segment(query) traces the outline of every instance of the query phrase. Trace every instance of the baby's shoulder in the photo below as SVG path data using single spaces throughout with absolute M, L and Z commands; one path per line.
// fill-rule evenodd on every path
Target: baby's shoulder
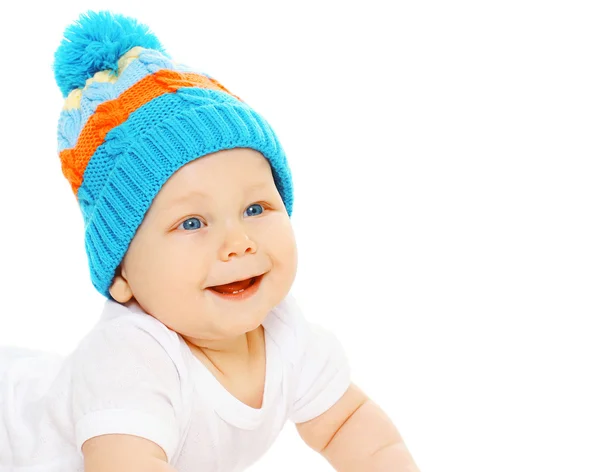
M 294 363 L 298 362 L 303 355 L 314 346 L 315 337 L 325 330 L 320 326 L 309 321 L 298 303 L 293 296 L 288 295 L 281 303 L 271 310 L 263 323 L 265 330 L 268 334 L 279 347 L 283 355 L 289 359 Z
M 87 345 L 104 341 L 110 343 L 121 342 L 134 346 L 138 343 L 147 344 L 169 345 L 170 336 L 168 328 L 153 317 L 141 311 L 120 304 L 111 300 L 107 300 L 99 320 L 85 336 L 80 340 L 79 347 L 83 347 Z
M 178 335 L 152 316 L 146 313 L 138 307 L 122 305 L 111 300 L 107 300 L 100 318 L 94 327 L 82 338 L 77 347 L 70 356 L 74 363 L 129 364 L 151 363 L 155 365 L 165 365 L 174 364 L 181 376 L 185 364 L 182 358 L 179 339 Z

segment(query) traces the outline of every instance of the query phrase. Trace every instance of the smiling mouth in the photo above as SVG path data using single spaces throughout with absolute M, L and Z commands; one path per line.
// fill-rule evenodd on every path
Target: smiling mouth
M 208 287 L 208 289 L 219 294 L 233 296 L 241 294 L 249 290 L 260 282 L 264 274 L 256 276 L 246 279 L 226 284 Z

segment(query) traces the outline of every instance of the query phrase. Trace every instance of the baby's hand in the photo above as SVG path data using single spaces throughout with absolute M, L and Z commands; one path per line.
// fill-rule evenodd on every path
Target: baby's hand
M 355 385 L 351 384 L 345 394 L 326 412 L 308 422 L 297 424 L 297 428 L 302 438 L 310 447 L 323 455 L 338 472 L 419 472 L 397 429 L 383 411 Z
M 144 438 L 122 434 L 108 434 L 89 439 L 82 445 L 82 451 L 84 458 L 84 472 L 177 472 L 166 461 L 165 452 L 155 443 Z

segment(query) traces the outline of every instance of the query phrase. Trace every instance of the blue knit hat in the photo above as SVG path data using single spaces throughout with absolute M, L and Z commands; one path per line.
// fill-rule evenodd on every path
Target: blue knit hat
M 58 146 L 63 172 L 78 200 L 85 223 L 85 245 L 93 284 L 98 291 L 107 297 L 116 271 L 154 198 L 171 175 L 187 163 L 208 154 L 230 148 L 251 148 L 263 154 L 270 164 L 276 186 L 290 216 L 293 203 L 292 179 L 285 154 L 274 132 L 264 118 L 212 77 L 172 61 L 148 27 L 130 18 L 104 11 L 86 13 L 65 30 L 64 37 L 55 54 L 54 70 L 56 81 L 66 100 L 58 124 Z

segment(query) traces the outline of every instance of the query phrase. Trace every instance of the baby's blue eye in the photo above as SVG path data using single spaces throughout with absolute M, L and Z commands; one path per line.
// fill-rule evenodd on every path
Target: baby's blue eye
M 261 214 L 264 210 L 264 208 L 259 204 L 253 204 L 248 207 L 245 213 L 246 214 L 248 214 L 248 216 L 255 216 Z
M 185 230 L 193 230 L 198 229 L 202 226 L 202 222 L 197 218 L 193 217 L 194 218 L 189 218 L 179 225 L 179 228 L 181 228 Z

